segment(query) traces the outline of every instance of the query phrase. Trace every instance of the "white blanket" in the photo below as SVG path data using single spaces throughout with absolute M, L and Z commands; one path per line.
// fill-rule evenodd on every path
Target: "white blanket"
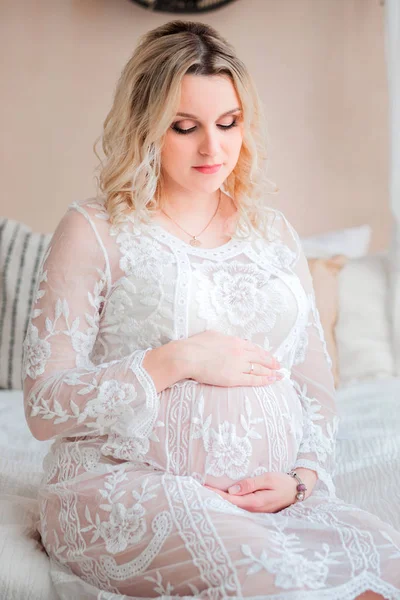
M 337 447 L 337 475 L 335 479 L 337 495 L 344 500 L 377 515 L 400 531 L 400 377 L 389 379 L 376 379 L 369 382 L 355 384 L 338 391 L 338 407 L 341 418 Z
M 21 391 L 0 391 L 0 598 L 10 600 L 51 600 L 57 598 L 50 579 L 48 567 L 49 559 L 35 539 L 35 527 L 38 517 L 38 509 L 35 497 L 42 470 L 42 461 L 52 442 L 38 442 L 31 435 L 25 421 Z M 342 418 L 337 448 L 338 464 L 336 482 L 338 496 L 343 499 L 379 516 L 400 530 L 400 378 L 357 384 L 338 391 L 338 407 Z
M 35 532 L 38 513 L 36 494 L 42 471 L 42 461 L 50 443 L 35 440 L 26 425 L 22 401 L 22 391 L 0 391 L 0 598 L 10 600 L 47 600 L 59 598 L 53 588 L 48 569 L 49 559 L 36 540 Z

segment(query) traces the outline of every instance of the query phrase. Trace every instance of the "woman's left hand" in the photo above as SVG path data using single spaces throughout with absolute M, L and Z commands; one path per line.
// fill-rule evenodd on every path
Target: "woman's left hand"
M 229 488 L 230 493 L 219 490 L 208 485 L 205 486 L 233 504 L 251 512 L 270 513 L 274 513 L 288 507 L 296 501 L 297 485 L 296 479 L 285 473 L 277 472 L 269 472 L 253 478 L 247 478 L 235 484 Z M 317 479 L 316 473 L 308 469 L 300 468 L 295 470 L 307 487 L 305 498 L 310 495 Z M 240 485 L 240 489 L 235 488 Z

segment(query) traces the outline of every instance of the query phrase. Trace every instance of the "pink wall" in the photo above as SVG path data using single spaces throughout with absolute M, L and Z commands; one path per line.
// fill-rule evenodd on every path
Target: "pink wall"
M 388 152 L 387 97 L 383 39 L 383 9 L 380 0 L 238 0 L 230 6 L 197 19 L 210 23 L 232 42 L 255 78 L 268 115 L 271 159 L 268 175 L 282 190 L 272 203 L 280 207 L 303 235 L 366 223 L 373 225 L 373 251 L 387 247 L 390 225 L 388 198 Z M 2 87 L 0 118 L 2 137 L 0 172 L 2 187 L 0 214 L 25 221 L 37 230 L 52 231 L 70 202 L 89 196 L 94 192 L 94 168 L 98 164 L 91 150 L 110 105 L 115 83 L 140 34 L 174 17 L 150 13 L 126 0 L 39 0 L 1 0 L 0 35 L 3 59 L 0 69 Z

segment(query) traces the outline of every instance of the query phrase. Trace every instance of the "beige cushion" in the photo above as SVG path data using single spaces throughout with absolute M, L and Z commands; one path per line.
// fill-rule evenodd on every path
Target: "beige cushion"
M 332 361 L 332 372 L 336 388 L 339 384 L 339 379 L 338 356 L 335 333 L 335 328 L 338 316 L 339 296 L 338 288 L 339 284 L 338 275 L 341 270 L 348 261 L 347 257 L 343 255 L 339 255 L 328 259 L 316 258 L 307 259 L 313 280 L 317 306 L 320 316 L 321 324 L 323 328 L 327 345 L 327 349 Z

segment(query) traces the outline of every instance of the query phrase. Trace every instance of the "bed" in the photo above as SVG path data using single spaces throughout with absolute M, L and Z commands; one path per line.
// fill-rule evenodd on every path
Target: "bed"
M 333 362 L 339 414 L 341 418 L 337 447 L 337 494 L 344 500 L 375 514 L 400 530 L 400 412 L 397 407 L 400 396 L 400 375 L 395 370 L 387 308 L 389 292 L 387 255 L 367 255 L 371 229 L 362 227 L 330 234 L 326 240 L 312 240 L 312 247 L 308 247 L 309 261 L 322 323 Z M 0 247 L 0 313 L 4 317 L 0 351 L 0 425 L 0 600 L 49 600 L 57 597 L 50 577 L 49 560 L 37 535 L 38 508 L 36 497 L 41 477 L 43 460 L 51 445 L 51 441 L 39 442 L 31 435 L 25 419 L 21 386 L 22 343 L 40 259 L 44 254 L 49 238 L 31 232 L 25 224 L 0 219 L 1 236 Z M 314 252 L 319 258 L 310 258 Z
M 36 494 L 41 475 L 43 459 L 51 445 L 51 441 L 41 442 L 34 439 L 27 426 L 24 416 L 22 390 L 0 390 L 0 556 L 0 598 L 7 600 L 51 600 L 57 598 L 49 574 L 49 560 L 37 539 L 35 526 L 38 516 Z M 337 468 L 336 483 L 338 496 L 378 516 L 400 530 L 400 487 L 399 483 L 400 463 L 400 412 L 397 407 L 400 394 L 400 377 L 394 377 L 353 384 L 338 391 L 338 408 L 341 418 L 337 448 Z
M 341 419 L 338 436 L 336 485 L 338 497 L 378 516 L 400 531 L 400 412 L 398 408 L 400 393 L 400 185 L 399 172 L 392 168 L 390 175 L 390 194 L 395 226 L 389 256 L 366 256 L 368 228 L 358 228 L 327 237 L 325 251 L 321 255 L 321 239 L 313 239 L 307 256 L 318 256 L 312 265 L 318 305 L 331 357 L 336 360 L 337 402 Z M 26 225 L 0 219 L 0 317 L 0 389 L 0 405 L 0 600 L 50 600 L 57 598 L 49 573 L 49 559 L 38 539 L 36 529 L 38 514 L 36 495 L 41 476 L 43 459 L 52 442 L 39 442 L 32 437 L 25 420 L 20 378 L 21 368 L 21 348 L 39 265 L 51 236 L 43 234 L 33 234 Z M 400 157 L 400 119 L 400 84 L 398 64 L 400 53 L 400 9 L 397 0 L 385 0 L 388 79 L 391 111 L 390 124 L 392 134 L 391 165 L 398 165 Z M 321 257 L 335 256 L 336 260 L 321 261 Z M 337 299 L 337 282 L 339 270 L 341 280 Z M 340 308 L 340 317 L 337 321 L 336 303 Z M 343 257 L 352 259 L 345 267 Z
M 6 600 L 49 600 L 59 598 L 53 589 L 49 573 L 49 559 L 37 539 L 36 524 L 38 513 L 36 494 L 42 471 L 42 461 L 52 442 L 38 442 L 31 434 L 25 421 L 22 390 L 0 390 L 0 574 L 0 598 Z

